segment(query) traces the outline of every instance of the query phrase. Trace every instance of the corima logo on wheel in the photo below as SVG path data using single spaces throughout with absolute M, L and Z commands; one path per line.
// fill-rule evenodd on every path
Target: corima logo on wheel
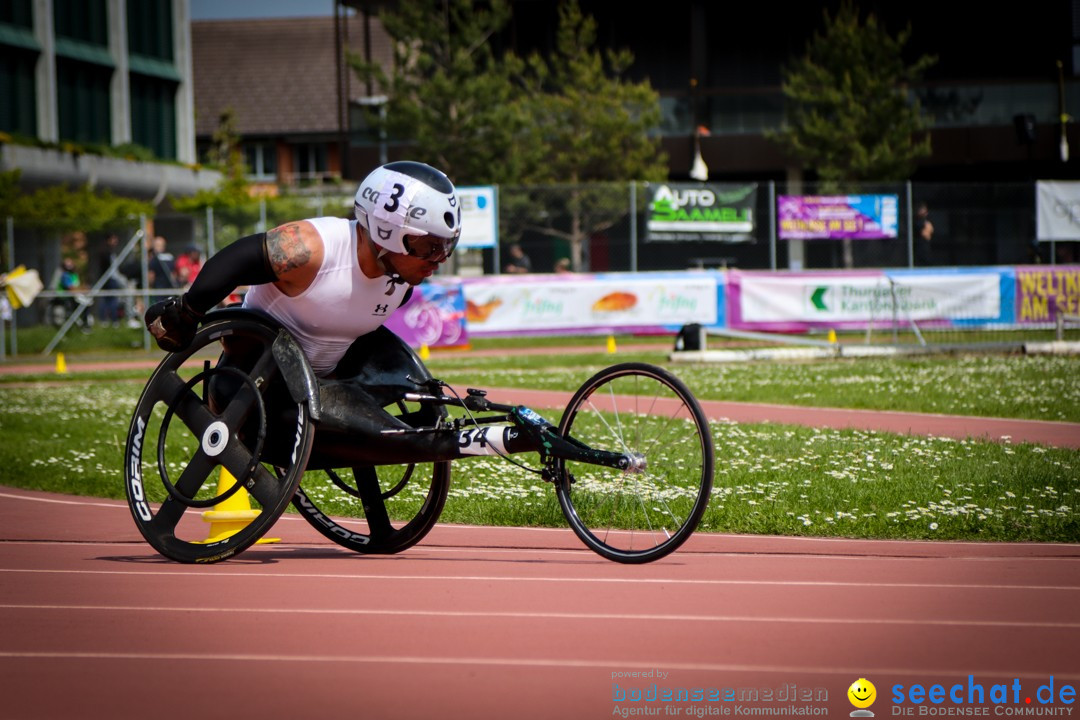
M 369 537 L 349 531 L 324 515 L 309 499 L 303 491 L 298 488 L 295 497 L 301 509 L 332 533 L 346 540 L 365 545 L 371 541 Z
M 131 495 L 134 501 L 133 505 L 142 521 L 148 522 L 152 519 L 152 515 L 146 502 L 141 473 L 141 460 L 142 442 L 145 426 L 143 418 L 139 417 L 136 421 L 136 432 L 132 442 L 132 451 L 129 468 Z

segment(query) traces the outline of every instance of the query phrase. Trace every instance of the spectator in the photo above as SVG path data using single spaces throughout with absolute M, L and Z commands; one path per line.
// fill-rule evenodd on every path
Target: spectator
M 101 296 L 98 307 L 99 319 L 102 323 L 117 327 L 120 323 L 120 298 L 109 293 L 127 288 L 127 281 L 118 268 L 105 282 L 101 287 L 107 294 Z M 118 256 L 120 243 L 117 235 L 113 233 L 108 236 L 104 242 L 104 246 L 97 258 L 97 270 L 99 278 L 105 275 Z
M 63 259 L 53 279 L 53 287 L 63 295 L 52 299 L 49 304 L 48 312 L 50 322 L 57 327 L 62 326 L 67 319 L 78 309 L 79 301 L 74 294 L 69 294 L 80 288 L 81 282 L 75 262 L 71 257 Z M 84 331 L 89 331 L 93 321 L 92 313 L 83 312 L 80 317 L 80 323 Z
M 569 258 L 561 258 L 556 263 L 554 267 L 554 272 L 557 274 L 571 274 L 572 272 L 571 262 Z
M 509 259 L 504 268 L 504 272 L 511 274 L 526 274 L 532 271 L 530 258 L 524 252 L 520 245 L 515 243 L 509 248 Z
M 70 258 L 64 258 L 61 263 L 56 284 L 56 289 L 62 291 L 70 291 L 76 289 L 80 283 L 80 279 L 74 261 Z
M 913 226 L 915 258 L 916 265 L 924 266 L 931 265 L 931 239 L 935 229 L 929 218 L 928 206 L 926 202 L 919 202 L 917 206 Z
M 148 260 L 148 277 L 149 287 L 153 289 L 172 289 L 177 287 L 175 268 L 176 261 L 174 256 L 166 250 L 167 243 L 164 237 L 158 236 L 154 238 Z
M 176 261 L 176 275 L 179 287 L 188 288 L 198 275 L 202 265 L 202 259 L 198 248 L 194 246 L 190 246 Z

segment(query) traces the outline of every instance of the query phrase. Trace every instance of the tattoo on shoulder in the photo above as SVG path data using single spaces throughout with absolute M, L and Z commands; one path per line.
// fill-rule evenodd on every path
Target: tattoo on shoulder
M 291 270 L 304 265 L 311 259 L 311 251 L 302 240 L 300 224 L 292 223 L 275 228 L 267 232 L 266 239 L 267 253 L 275 275 L 279 277 Z

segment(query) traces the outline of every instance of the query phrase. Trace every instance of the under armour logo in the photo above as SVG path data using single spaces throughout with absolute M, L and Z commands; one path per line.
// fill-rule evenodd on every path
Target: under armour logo
M 375 312 L 372 314 L 379 315 L 385 315 L 388 311 L 388 304 L 376 304 L 375 308 Z

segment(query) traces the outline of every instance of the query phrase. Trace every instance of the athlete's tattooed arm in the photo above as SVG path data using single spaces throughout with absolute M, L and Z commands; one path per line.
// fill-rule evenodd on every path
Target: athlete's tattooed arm
M 281 277 L 292 270 L 305 265 L 311 260 L 311 251 L 303 237 L 303 230 L 300 223 L 290 223 L 273 229 L 267 232 L 266 239 L 267 254 L 272 268 L 276 276 Z

